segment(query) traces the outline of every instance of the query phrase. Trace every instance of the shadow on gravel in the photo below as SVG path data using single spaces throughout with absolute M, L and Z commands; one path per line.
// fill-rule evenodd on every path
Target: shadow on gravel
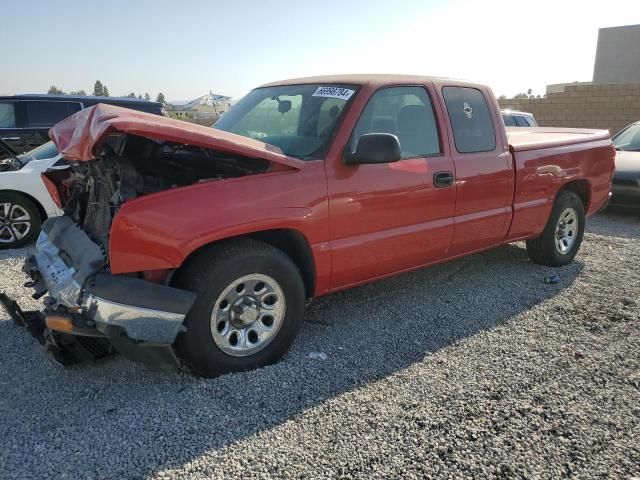
M 258 370 L 204 381 L 185 372 L 155 373 L 119 358 L 65 370 L 52 362 L 28 334 L 7 321 L 0 323 L 0 431 L 5 431 L 0 446 L 0 463 L 9 471 L 21 471 L 39 477 L 69 471 L 98 478 L 147 476 L 164 469 L 177 469 L 205 454 L 214 455 L 225 446 L 266 429 L 271 429 L 332 398 L 411 366 L 425 357 L 460 340 L 510 321 L 518 314 L 554 296 L 572 283 L 584 267 L 580 261 L 558 270 L 531 264 L 522 245 L 513 245 L 319 299 L 308 310 L 306 322 L 292 350 L 281 363 Z M 559 284 L 544 284 L 543 277 L 558 274 L 562 277 Z M 328 354 L 327 360 L 313 360 L 307 354 L 318 351 Z

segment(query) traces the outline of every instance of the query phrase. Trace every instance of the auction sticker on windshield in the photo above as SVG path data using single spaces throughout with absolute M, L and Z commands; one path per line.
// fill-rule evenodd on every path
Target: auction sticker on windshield
M 350 89 L 338 87 L 326 86 L 321 86 L 314 92 L 312 96 L 317 97 L 327 97 L 340 99 L 347 100 L 356 92 Z

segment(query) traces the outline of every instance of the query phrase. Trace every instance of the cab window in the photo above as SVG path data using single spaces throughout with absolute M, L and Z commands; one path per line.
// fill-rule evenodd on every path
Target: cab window
M 527 121 L 526 117 L 522 116 L 515 116 L 515 118 L 517 126 L 522 127 L 529 127 L 529 123 Z
M 50 127 L 64 119 L 70 115 L 80 110 L 82 106 L 77 102 L 53 101 L 27 101 L 23 103 L 26 105 L 27 121 L 27 126 L 32 127 Z
M 479 89 L 468 87 L 444 87 L 442 90 L 453 133 L 456 150 L 460 153 L 468 153 L 492 151 L 496 148 L 495 132 L 489 107 L 484 96 Z
M 16 128 L 16 124 L 15 107 L 13 103 L 0 103 L 0 128 Z
M 517 126 L 516 122 L 513 116 L 511 115 L 502 115 L 505 126 Z
M 423 87 L 408 86 L 386 88 L 379 90 L 372 96 L 364 110 L 354 130 L 350 143 L 350 150 L 354 151 L 360 136 L 371 133 L 390 133 L 396 135 L 400 143 L 402 159 L 439 155 L 441 152 L 437 127 L 433 110 L 429 95 Z

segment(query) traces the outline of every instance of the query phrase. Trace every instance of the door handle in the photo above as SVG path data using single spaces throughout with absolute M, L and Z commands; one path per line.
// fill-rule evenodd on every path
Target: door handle
M 452 186 L 454 183 L 454 176 L 453 172 L 447 171 L 442 172 L 438 172 L 433 175 L 433 182 L 435 187 L 440 188 Z

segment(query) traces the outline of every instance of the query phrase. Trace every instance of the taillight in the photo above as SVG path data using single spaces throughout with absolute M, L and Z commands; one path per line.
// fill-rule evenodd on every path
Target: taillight
M 53 201 L 58 207 L 62 209 L 63 205 L 60 196 L 57 186 L 44 174 L 40 174 L 43 182 Z

